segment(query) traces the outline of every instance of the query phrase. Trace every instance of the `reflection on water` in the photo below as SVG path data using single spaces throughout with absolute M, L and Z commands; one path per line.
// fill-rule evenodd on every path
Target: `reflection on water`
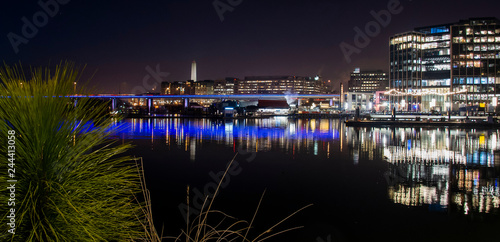
M 119 134 L 122 139 L 151 139 L 151 141 L 164 138 L 167 146 L 176 146 L 190 152 L 191 159 L 196 160 L 196 149 L 206 142 L 225 145 L 234 149 L 241 148 L 245 150 L 258 152 L 265 151 L 277 150 L 294 155 L 301 152 L 316 155 L 324 151 L 328 156 L 332 140 L 338 140 L 341 123 L 336 120 L 290 120 L 285 117 L 277 117 L 268 119 L 215 120 L 205 119 L 134 119 L 126 120 L 124 124 L 126 128 Z
M 499 153 L 500 147 L 498 131 L 459 130 L 455 129 L 387 128 L 373 128 L 371 129 L 348 129 L 345 135 L 351 139 L 350 146 L 354 163 L 358 162 L 360 156 L 371 160 L 378 156 L 382 156 L 388 163 L 389 168 L 385 175 L 388 183 L 388 195 L 393 202 L 409 206 L 427 206 L 429 210 L 457 212 L 465 214 L 478 213 L 499 213 L 500 193 L 498 184 L 499 178 Z
M 499 214 L 500 194 L 499 188 L 500 162 L 500 133 L 496 130 L 489 131 L 439 128 L 346 128 L 341 120 L 294 120 L 285 118 L 224 120 L 196 119 L 133 119 L 122 121 L 126 128 L 118 134 L 122 139 L 150 139 L 151 143 L 164 142 L 167 147 L 179 149 L 189 153 L 189 158 L 195 162 L 197 153 L 206 142 L 232 148 L 235 153 L 239 147 L 248 151 L 263 152 L 271 151 L 284 153 L 292 157 L 299 155 L 310 155 L 320 159 L 328 159 L 341 163 L 340 157 L 350 157 L 349 162 L 356 166 L 363 162 L 386 162 L 387 166 L 384 177 L 387 182 L 387 194 L 393 203 L 414 207 L 424 207 L 431 211 L 444 211 L 468 215 L 473 214 Z

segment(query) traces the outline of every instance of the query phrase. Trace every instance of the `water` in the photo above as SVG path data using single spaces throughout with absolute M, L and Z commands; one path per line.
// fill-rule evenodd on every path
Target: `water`
M 175 236 L 185 227 L 186 187 L 191 187 L 190 212 L 202 205 L 201 194 L 213 194 L 216 183 L 230 161 L 237 152 L 236 160 L 215 201 L 214 207 L 240 219 L 251 220 L 262 193 L 266 191 L 253 231 L 261 232 L 305 205 L 314 204 L 274 230 L 275 232 L 297 226 L 305 227 L 279 236 L 268 241 L 452 241 L 482 241 L 497 237 L 496 231 L 500 223 L 500 192 L 498 184 L 500 175 L 500 132 L 493 130 L 430 128 L 348 128 L 339 120 L 290 120 L 285 118 L 234 120 L 186 119 L 129 119 L 122 122 L 128 129 L 117 134 L 116 139 L 136 145 L 128 154 L 143 157 L 148 187 L 151 191 L 155 223 L 159 226 L 165 225 L 165 234 Z

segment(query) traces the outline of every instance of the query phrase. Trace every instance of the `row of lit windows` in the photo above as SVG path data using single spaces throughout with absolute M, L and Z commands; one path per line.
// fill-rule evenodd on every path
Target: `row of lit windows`
M 421 44 L 411 43 L 407 43 L 409 44 L 401 44 L 397 45 L 397 50 L 402 50 L 414 48 L 417 49 L 421 49 Z
M 449 48 L 450 46 L 449 40 L 445 42 L 437 42 L 425 43 L 421 45 L 423 50 L 429 49 L 442 48 Z
M 491 30 L 474 30 L 470 28 L 466 28 L 465 31 L 466 35 L 489 35 L 498 34 L 500 33 L 500 29 L 495 29 L 495 31 Z M 459 30 L 459 34 L 463 34 L 464 32 L 464 30 Z
M 500 83 L 500 78 L 490 77 L 456 77 L 458 78 L 454 78 L 453 83 L 456 84 L 495 84 L 495 78 L 497 84 Z M 475 90 L 470 90 L 473 91 L 477 91 Z
M 491 44 L 487 45 L 483 44 L 485 45 L 467 45 L 467 50 L 470 51 L 487 51 L 500 50 L 500 45 L 496 44 L 496 45 Z
M 390 42 L 392 44 L 396 44 L 410 42 L 422 42 L 420 41 L 428 42 L 444 40 L 448 40 L 450 39 L 450 35 L 448 34 L 444 35 L 440 35 L 421 37 L 423 36 L 412 34 L 408 34 L 410 35 L 406 35 L 392 38 Z M 489 35 L 500 34 L 500 29 L 495 29 L 495 31 L 491 30 L 477 30 L 473 31 L 473 29 L 469 28 L 468 27 L 465 31 L 466 35 Z M 463 34 L 463 30 L 459 30 L 459 34 Z
M 449 63 L 451 62 L 451 58 L 449 57 L 440 57 L 438 58 L 428 58 L 422 61 L 422 64 L 426 65 L 427 64 L 436 64 Z
M 384 76 L 387 74 L 383 73 L 375 73 L 365 74 L 351 73 L 351 76 L 380 76 L 380 75 Z
M 386 77 L 374 78 L 355 78 L 355 76 L 352 80 L 356 81 L 360 81 L 373 80 L 386 80 Z
M 422 86 L 450 86 L 450 79 L 439 79 L 437 80 L 422 80 Z
M 470 53 L 467 55 L 454 55 L 454 59 L 495 59 L 500 58 L 500 52 L 496 53 L 484 53 L 480 54 L 474 53 Z
M 379 88 L 371 87 L 352 87 L 351 89 L 358 91 L 367 90 L 374 90 Z
M 477 43 L 489 43 L 500 42 L 500 36 L 492 36 L 474 37 L 467 37 L 465 38 L 461 36 L 459 37 L 454 37 L 453 42 L 456 43 L 468 43 L 472 42 Z
M 423 62 L 419 59 L 409 59 L 405 61 L 401 61 L 399 64 L 403 64 L 401 65 L 408 64 L 419 64 Z M 398 62 L 399 61 L 394 61 L 396 62 L 391 62 L 391 66 L 394 65 L 398 65 Z
M 397 45 L 397 50 L 416 49 L 420 49 L 424 50 L 440 48 L 445 48 L 447 49 L 443 49 L 443 53 L 440 53 L 440 55 L 444 55 L 449 54 L 449 46 L 450 48 L 449 42 L 441 42 L 439 43 L 435 42 L 431 42 L 433 43 L 419 44 L 412 43 L 406 44 L 401 44 Z M 482 45 L 467 45 L 467 49 L 470 51 L 479 51 L 496 50 L 500 50 L 500 45 L 496 44 L 497 45 L 489 44 L 484 44 Z M 499 36 L 495 38 L 499 38 L 499 40 L 495 41 L 491 41 L 491 42 L 500 43 L 500 38 Z
M 391 45 L 408 42 L 420 42 L 423 37 L 422 37 L 418 35 L 404 35 L 406 36 L 401 36 L 396 38 L 392 38 L 390 42 L 391 44 Z
M 364 81 L 361 83 L 366 84 L 370 84 L 375 83 L 376 84 L 381 82 L 379 81 Z M 387 80 L 385 79 L 383 80 L 381 81 L 383 81 Z
M 309 82 L 313 83 L 316 81 L 310 80 L 294 80 L 285 79 L 281 80 L 245 80 L 239 81 L 240 85 L 242 83 L 270 83 L 274 82 L 275 83 L 290 82 L 301 83 L 305 82 Z
M 436 65 L 424 66 L 422 67 L 422 71 L 435 71 L 450 70 L 450 64 L 434 64 Z
M 243 90 L 241 91 L 252 90 L 288 90 L 292 89 L 297 90 L 314 89 L 317 87 L 313 87 L 297 88 L 290 87 L 272 88 L 261 87 L 251 88 L 246 88 L 242 87 L 244 88 L 239 88 L 236 90 Z
M 463 67 L 470 68 L 474 67 L 478 68 L 483 67 L 483 63 L 480 61 L 460 61 L 458 62 L 454 62 L 453 64 L 453 68 Z
M 265 85 L 239 85 L 238 88 L 260 88 L 279 88 L 277 87 L 283 88 L 287 88 L 285 87 L 292 88 L 311 87 L 315 87 L 313 85 L 309 86 L 299 85 Z
M 396 69 L 396 70 L 400 72 L 405 71 L 421 71 L 421 66 L 417 65 L 419 66 L 403 66 L 402 68 Z M 392 72 L 395 69 L 391 69 Z
M 437 41 L 450 40 L 450 36 L 448 33 L 447 35 L 443 35 L 427 36 L 424 38 L 422 38 L 424 42 L 430 42 Z

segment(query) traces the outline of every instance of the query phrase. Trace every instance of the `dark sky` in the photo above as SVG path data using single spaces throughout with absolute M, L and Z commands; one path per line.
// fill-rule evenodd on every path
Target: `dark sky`
M 222 22 L 213 4 L 215 0 L 106 1 L 58 0 L 41 0 L 41 2 L 58 3 L 57 9 L 53 4 L 48 9 L 54 13 L 52 17 L 42 13 L 43 9 L 36 1 L 3 1 L 0 7 L 0 51 L 2 59 L 9 65 L 20 62 L 24 65 L 45 66 L 64 60 L 69 60 L 81 65 L 86 64 L 86 75 L 95 74 L 90 83 L 102 93 L 118 93 L 120 85 L 123 92 L 128 92 L 135 87 L 151 87 L 155 79 L 147 67 L 170 75 L 158 74 L 156 79 L 178 81 L 190 79 L 191 61 L 196 60 L 198 68 L 198 80 L 257 75 L 294 75 L 313 76 L 318 74 L 337 83 L 348 79 L 348 74 L 355 68 L 388 70 L 388 40 L 391 35 L 412 30 L 417 27 L 453 22 L 472 17 L 500 17 L 498 0 L 485 1 L 417 0 L 401 0 L 402 12 L 392 15 L 387 27 L 381 27 L 380 33 L 370 38 L 369 45 L 360 49 L 360 53 L 351 55 L 351 63 L 347 62 L 339 47 L 342 42 L 354 45 L 355 27 L 362 29 L 375 18 L 369 12 L 387 10 L 389 1 L 277 0 L 216 0 L 223 4 L 235 4 L 232 11 L 224 12 Z M 24 31 L 32 36 L 23 36 L 24 16 L 33 24 L 33 17 L 38 20 L 37 32 Z M 9 40 L 9 33 L 24 38 L 29 42 L 19 44 L 17 54 Z M 143 84 L 144 79 L 148 79 L 148 85 Z

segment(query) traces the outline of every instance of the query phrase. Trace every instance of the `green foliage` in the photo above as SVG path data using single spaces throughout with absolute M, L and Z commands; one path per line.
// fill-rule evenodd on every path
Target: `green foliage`
M 79 69 L 70 63 L 62 63 L 53 70 L 48 69 L 31 69 L 27 79 L 20 67 L 5 66 L 0 71 L 0 120 L 0 241 L 119 241 L 139 239 L 145 233 L 141 223 L 144 219 L 140 205 L 135 199 L 135 195 L 141 193 L 141 182 L 136 164 L 131 158 L 120 155 L 131 146 L 127 144 L 113 144 L 111 140 L 113 119 L 107 115 L 108 106 L 104 103 L 86 98 L 79 98 L 76 104 L 68 95 L 74 94 L 74 84 L 79 78 Z M 17 182 L 15 186 L 15 207 L 7 206 L 10 193 L 7 189 L 7 138 L 8 130 L 15 130 L 15 178 Z M 15 236 L 8 232 L 7 217 L 10 208 L 15 208 L 16 220 Z

